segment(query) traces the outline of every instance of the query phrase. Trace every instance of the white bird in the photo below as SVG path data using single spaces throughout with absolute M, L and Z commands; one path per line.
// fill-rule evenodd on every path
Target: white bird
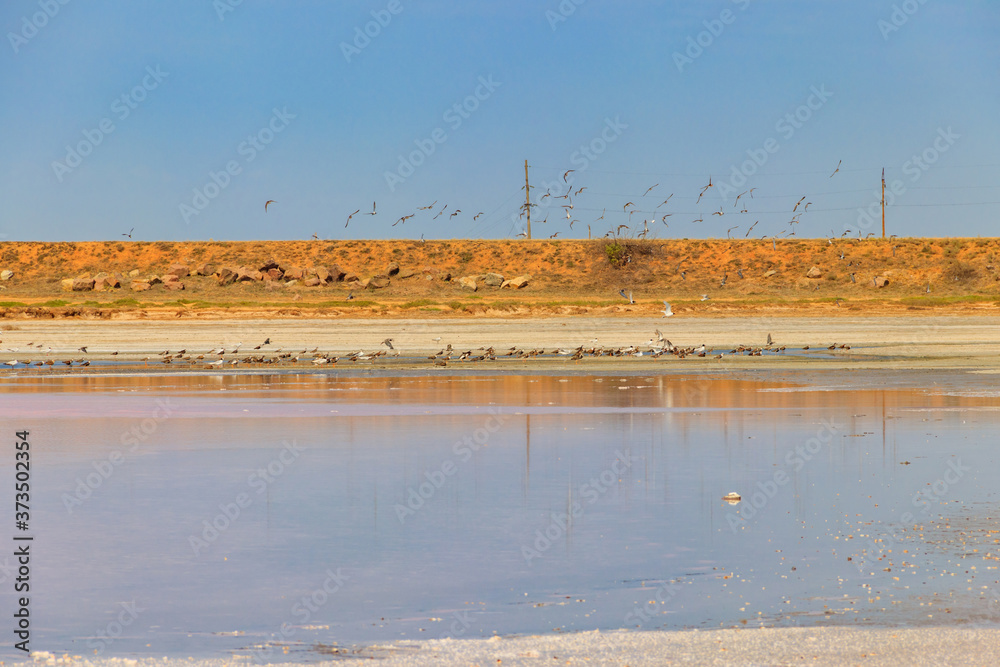
M 701 301 L 705 301 L 710 299 L 710 296 L 706 294 L 702 294 L 704 295 L 701 295 Z
M 631 305 L 635 303 L 633 299 L 632 292 L 630 291 L 626 296 L 624 289 L 620 289 L 619 293 L 622 297 L 627 299 Z
M 664 301 L 664 310 L 660 311 L 663 315 L 664 318 L 673 316 L 674 313 L 672 311 L 671 306 L 668 302 Z M 661 339 L 662 341 L 662 336 Z

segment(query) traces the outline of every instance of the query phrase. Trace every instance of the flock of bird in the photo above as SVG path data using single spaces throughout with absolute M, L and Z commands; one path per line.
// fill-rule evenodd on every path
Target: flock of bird
M 184 348 L 176 350 L 164 350 L 157 354 L 123 360 L 121 364 L 131 365 L 140 362 L 147 368 L 150 362 L 166 365 L 184 365 L 189 368 L 210 370 L 224 368 L 274 366 L 310 367 L 333 366 L 339 363 L 374 362 L 380 358 L 389 358 L 411 363 L 421 361 L 425 353 L 414 352 L 404 357 L 392 338 L 386 338 L 371 351 L 361 350 L 336 356 L 331 352 L 320 351 L 319 347 L 288 350 L 282 348 L 270 349 L 272 342 L 268 339 L 249 350 L 242 350 L 242 342 L 230 347 L 221 346 L 201 352 Z M 647 357 L 654 359 L 667 355 L 683 359 L 689 356 L 722 359 L 727 352 L 717 352 L 703 344 L 691 347 L 676 346 L 657 329 L 654 336 L 641 345 L 615 346 L 600 346 L 597 337 L 577 347 L 525 348 L 514 346 L 499 351 L 494 345 L 460 350 L 449 343 L 442 346 L 439 351 L 425 357 L 436 366 L 445 367 L 454 362 L 472 362 L 550 358 L 567 358 L 571 361 L 578 361 L 586 357 L 636 358 Z M 59 364 L 69 367 L 89 367 L 92 361 L 84 357 L 73 356 L 56 359 L 54 349 L 40 344 L 28 343 L 29 351 L 43 354 L 45 358 L 37 361 L 12 359 L 2 363 L 9 367 L 52 367 Z M 765 343 L 760 345 L 741 344 L 729 349 L 728 354 L 746 356 L 762 356 L 767 353 L 783 353 L 787 347 L 777 345 L 769 332 Z M 834 344 L 824 347 L 828 350 L 848 350 L 851 346 Z M 87 345 L 74 350 L 89 355 Z M 3 352 L 18 353 L 17 348 L 5 348 Z M 118 358 L 120 351 L 109 352 L 110 357 Z M 431 341 L 440 345 L 442 339 L 438 336 Z M 809 351 L 811 346 L 803 346 L 802 351 Z
M 653 208 L 639 209 L 634 201 L 625 202 L 621 216 L 628 216 L 625 223 L 614 225 L 604 234 L 604 238 L 616 238 L 624 236 L 646 239 L 658 221 L 669 228 L 667 219 L 679 213 L 673 212 L 660 213 L 660 209 L 667 205 L 674 196 L 673 192 Z M 577 208 L 573 198 L 582 195 L 588 186 L 577 187 L 569 181 L 569 175 L 577 170 L 565 170 L 562 177 L 566 189 L 560 194 L 550 188 L 541 197 L 541 204 L 527 202 L 520 207 L 520 217 L 524 217 L 529 210 L 559 200 L 565 202 L 559 205 L 571 230 L 574 224 L 581 221 L 574 214 Z M 773 235 L 763 234 L 760 239 L 790 237 L 797 235 L 793 228 L 814 202 L 806 201 L 807 196 L 802 196 L 793 206 L 787 224 L 789 228 Z M 754 199 L 754 192 L 759 188 L 753 187 L 736 195 L 732 208 L 742 214 L 749 214 L 747 199 Z M 395 227 L 415 217 L 423 211 L 434 211 L 438 203 L 437 199 L 429 205 L 419 207 L 414 211 L 399 217 L 391 226 Z M 373 202 L 371 210 L 363 212 L 358 208 L 347 216 L 344 227 L 347 228 L 356 215 L 378 216 L 377 202 Z M 707 185 L 700 188 L 695 204 L 699 204 L 708 191 L 716 185 L 710 175 Z M 638 200 L 642 202 L 661 186 L 659 182 L 647 187 Z M 632 217 L 638 213 L 643 213 L 642 230 L 632 226 Z M 709 215 L 721 218 L 727 214 L 725 202 Z M 607 209 L 603 208 L 600 216 L 587 226 L 590 238 L 592 225 L 606 219 Z M 431 218 L 432 222 L 448 212 L 449 205 L 445 204 Z M 744 238 L 748 238 L 760 222 L 759 218 L 747 227 Z M 726 229 L 727 238 L 732 239 L 734 231 L 741 229 L 742 225 L 735 225 Z M 451 221 L 462 213 L 462 209 L 455 208 L 448 214 Z M 264 211 L 268 212 L 270 204 L 277 204 L 277 200 L 269 199 L 264 202 Z M 829 178 L 833 178 L 840 170 L 843 161 L 841 159 Z M 875 237 L 875 232 L 870 232 L 864 237 L 862 230 L 858 230 L 858 238 Z M 699 214 L 691 223 L 704 223 L 704 214 Z M 565 230 L 558 230 L 547 237 L 555 240 Z M 135 227 L 120 235 L 131 239 Z M 486 212 L 480 211 L 471 218 L 476 221 Z M 521 231 L 516 237 L 527 237 L 527 231 Z M 546 224 L 550 216 L 547 212 L 541 223 Z M 848 228 L 841 235 L 841 238 L 853 232 Z M 313 233 L 311 238 L 319 240 L 319 234 Z M 645 219 L 647 213 L 651 215 L 651 219 Z M 831 240 L 836 236 L 831 230 Z M 422 233 L 420 241 L 425 242 Z
M 391 226 L 394 227 L 401 224 L 415 217 L 421 211 L 429 211 L 434 209 L 439 201 L 436 200 L 429 205 L 420 207 L 414 212 L 399 217 Z M 345 222 L 344 228 L 348 227 L 352 219 L 357 215 L 361 215 L 374 216 L 378 215 L 377 202 L 373 202 L 371 211 L 362 212 L 360 207 L 348 215 Z M 445 204 L 431 219 L 436 220 L 447 212 L 449 205 Z M 462 213 L 461 209 L 455 208 L 449 215 L 449 219 L 454 219 Z M 270 204 L 279 203 L 275 200 L 268 200 L 264 205 L 266 213 Z M 486 213 L 480 212 L 473 216 L 473 221 L 477 220 Z M 312 239 L 319 239 L 319 235 L 313 232 Z M 423 243 L 423 234 L 420 239 Z
M 632 200 L 623 205 L 621 216 L 628 216 L 624 223 L 612 226 L 604 235 L 605 239 L 624 236 L 630 236 L 645 239 L 658 222 L 669 228 L 668 218 L 679 213 L 660 211 L 675 197 L 672 193 L 654 207 L 641 208 Z M 568 178 L 575 170 L 569 169 L 562 174 L 564 189 L 555 190 L 550 187 L 540 198 L 540 204 L 524 204 L 521 208 L 522 218 L 530 207 L 549 206 L 560 199 L 563 203 L 559 205 L 570 228 L 580 220 L 574 214 L 579 210 L 573 197 L 579 197 L 588 187 L 579 187 Z M 793 206 L 787 223 L 790 228 L 772 236 L 777 239 L 783 236 L 796 236 L 793 226 L 799 224 L 802 217 L 813 203 L 803 196 Z M 746 198 L 753 199 L 756 188 L 749 188 L 735 196 L 732 208 L 743 214 L 750 214 Z M 694 205 L 699 205 L 710 189 L 717 187 L 710 175 L 707 184 L 700 188 Z M 661 186 L 659 182 L 647 188 L 636 200 L 641 203 Z M 724 203 L 709 215 L 721 218 L 728 213 Z M 588 224 L 588 237 L 593 224 L 606 219 L 607 211 L 606 207 L 592 224 Z M 641 232 L 638 226 L 633 226 L 633 216 L 642 213 Z M 761 220 L 757 220 L 746 229 L 744 237 L 746 239 Z M 727 228 L 727 237 L 732 239 L 733 232 L 740 229 L 742 224 Z M 693 219 L 691 223 L 703 223 L 705 218 L 703 214 Z M 842 159 L 829 177 L 833 178 L 840 170 Z M 550 239 L 557 238 L 563 229 L 548 235 Z M 547 223 L 551 215 L 547 213 L 540 223 Z M 521 232 L 518 236 L 525 237 L 528 232 Z M 767 233 L 760 238 L 769 238 Z
M 674 196 L 673 192 L 653 208 L 639 209 L 634 201 L 624 203 L 622 215 L 627 217 L 627 222 L 610 228 L 604 237 L 609 238 L 621 236 L 623 231 L 637 238 L 646 238 L 657 221 L 669 227 L 667 219 L 676 214 L 672 212 L 661 213 L 660 209 L 667 205 Z M 568 177 L 577 170 L 569 169 L 561 175 L 566 190 L 558 193 L 550 188 L 541 197 L 542 204 L 530 204 L 526 201 L 520 208 L 520 214 L 523 218 L 529 209 L 561 200 L 565 203 L 559 205 L 571 230 L 574 224 L 581 221 L 574 214 L 576 207 L 573 198 L 582 195 L 588 186 L 576 187 Z M 774 235 L 773 239 L 785 236 L 795 236 L 795 232 L 791 227 L 799 223 L 801 216 L 808 211 L 813 202 L 806 202 L 807 196 L 803 196 L 793 206 L 788 223 L 789 229 Z M 743 214 L 750 214 L 746 198 L 753 199 L 756 188 L 749 188 L 736 196 L 732 208 Z M 391 226 L 396 227 L 415 217 L 423 211 L 434 211 L 438 203 L 437 199 L 429 205 L 419 207 L 414 211 L 399 217 Z M 362 212 L 360 207 L 347 216 L 344 227 L 347 228 L 356 215 L 378 216 L 377 202 L 373 202 L 371 211 Z M 707 185 L 701 187 L 695 202 L 697 206 L 710 189 L 716 186 L 710 175 Z M 647 187 L 638 200 L 642 202 L 661 186 L 659 182 Z M 642 231 L 632 227 L 632 217 L 639 212 L 643 214 Z M 432 222 L 448 212 L 449 205 L 445 204 L 431 218 Z M 727 212 L 724 204 L 720 204 L 719 210 L 711 212 L 711 216 L 724 217 Z M 743 238 L 747 238 L 761 220 L 756 220 L 746 230 Z M 462 209 L 456 208 L 449 213 L 449 220 L 454 219 L 462 213 Z M 731 239 L 733 232 L 740 229 L 741 224 L 727 228 L 727 237 Z M 264 204 L 265 212 L 278 201 L 269 199 Z M 599 222 L 606 219 L 607 208 L 592 223 Z M 555 239 L 564 231 L 558 229 L 547 238 Z M 842 159 L 829 177 L 833 178 L 840 170 Z M 480 211 L 471 218 L 475 222 L 486 213 Z M 695 224 L 704 222 L 704 214 L 692 220 Z M 546 214 L 541 224 L 547 223 L 550 214 Z M 522 231 L 517 237 L 526 237 L 528 232 Z M 647 213 L 651 214 L 652 219 L 644 219 Z M 123 235 L 130 238 L 133 230 Z M 318 234 L 313 233 L 312 238 L 319 239 Z M 588 224 L 588 237 L 592 226 Z M 769 238 L 767 233 L 760 238 Z

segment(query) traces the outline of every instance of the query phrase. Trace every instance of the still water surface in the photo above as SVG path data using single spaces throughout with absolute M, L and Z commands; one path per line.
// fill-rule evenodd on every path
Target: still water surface
M 32 648 L 92 655 L 220 655 L 265 650 L 264 656 L 310 658 L 314 644 L 361 645 L 394 640 L 626 628 L 662 629 L 839 624 L 843 625 L 1000 624 L 1000 512 L 998 508 L 1000 393 L 988 375 L 894 376 L 894 381 L 864 386 L 848 373 L 797 376 L 462 376 L 350 377 L 332 374 L 25 377 L 0 381 L 0 424 L 8 436 L 27 428 L 32 440 Z M 4 488 L 13 491 L 13 454 L 2 461 Z M 4 609 L 13 609 L 11 575 L 4 569 Z M 721 500 L 731 490 L 744 497 L 736 506 Z

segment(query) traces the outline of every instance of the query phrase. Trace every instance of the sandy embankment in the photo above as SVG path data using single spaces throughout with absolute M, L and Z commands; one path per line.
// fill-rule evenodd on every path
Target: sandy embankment
M 201 354 L 220 346 L 229 350 L 242 341 L 238 356 L 312 350 L 336 354 L 380 350 L 383 339 L 391 338 L 401 357 L 354 363 L 341 361 L 337 368 L 363 364 L 396 367 L 430 367 L 427 357 L 450 343 L 458 352 L 494 345 L 498 358 L 509 348 L 544 349 L 551 354 L 556 348 L 636 346 L 647 350 L 657 328 L 676 346 L 694 347 L 703 343 L 724 359 L 689 357 L 682 361 L 668 355 L 658 359 L 627 357 L 586 358 L 577 364 L 565 357 L 473 364 L 452 359 L 448 368 L 489 368 L 586 369 L 637 369 L 658 367 L 709 368 L 937 368 L 1000 369 L 1000 318 L 991 316 L 965 317 L 935 316 L 882 316 L 878 317 L 744 317 L 604 318 L 570 317 L 519 319 L 401 319 L 385 320 L 311 319 L 307 320 L 131 321 L 23 320 L 3 325 L 0 362 L 13 359 L 33 361 L 85 357 L 91 360 L 141 361 L 167 350 Z M 728 353 L 735 344 L 763 346 L 769 332 L 777 345 L 789 348 L 784 354 L 752 358 Z M 826 350 L 833 343 L 849 345 L 851 349 Z M 306 354 L 297 365 L 308 369 L 310 356 Z M 173 363 L 171 371 L 188 367 L 187 363 Z M 272 344 L 253 351 L 269 337 Z M 86 356 L 77 349 L 86 345 Z

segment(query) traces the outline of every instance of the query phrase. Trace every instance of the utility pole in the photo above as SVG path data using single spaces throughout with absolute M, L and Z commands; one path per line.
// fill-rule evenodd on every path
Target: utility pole
M 882 173 L 882 233 L 882 238 L 885 239 L 885 186 L 884 167 Z
M 526 203 L 525 205 L 527 218 L 527 239 L 531 241 L 531 219 L 530 188 L 528 174 L 528 162 L 526 158 L 525 163 L 525 181 Z

